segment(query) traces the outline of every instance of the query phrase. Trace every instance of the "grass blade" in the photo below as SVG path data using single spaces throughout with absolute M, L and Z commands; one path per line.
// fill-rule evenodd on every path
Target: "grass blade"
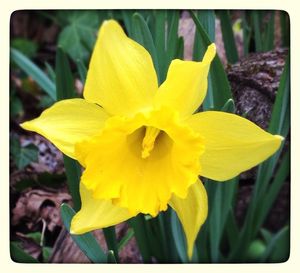
M 91 232 L 89 232 L 82 235 L 71 235 L 71 236 L 74 241 L 82 251 L 89 259 L 91 262 L 96 263 L 105 263 L 107 262 L 107 258 L 105 254 L 94 237 Z M 75 214 L 75 211 L 70 207 L 66 204 L 62 204 L 61 207 L 61 214 L 62 220 L 66 229 L 70 232 L 70 224 L 72 219 Z
M 56 92 L 55 85 L 44 72 L 27 57 L 22 53 L 19 51 L 15 49 L 11 49 L 10 51 L 10 55 L 13 62 L 15 63 L 29 76 L 41 87 L 41 89 L 45 91 L 51 98 L 54 102 L 56 99 Z
M 224 45 L 225 49 L 226 55 L 228 62 L 232 64 L 237 62 L 238 60 L 238 54 L 235 42 L 235 40 L 232 27 L 230 15 L 228 9 L 226 12 L 225 10 L 219 12 L 220 19 L 221 23 L 221 28 Z

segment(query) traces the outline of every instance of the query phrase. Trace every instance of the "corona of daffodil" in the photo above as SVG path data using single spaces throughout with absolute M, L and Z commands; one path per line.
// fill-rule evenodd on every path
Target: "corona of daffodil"
M 90 63 L 83 95 L 84 99 L 70 99 L 59 101 L 42 113 L 40 117 L 20 125 L 25 129 L 37 132 L 51 141 L 65 154 L 74 159 L 78 160 L 85 169 L 81 178 L 80 189 L 82 208 L 71 221 L 71 232 L 77 234 L 117 224 L 140 213 L 149 214 L 154 217 L 161 211 L 167 210 L 168 205 L 175 210 L 183 226 L 187 240 L 189 257 L 191 257 L 196 236 L 207 216 L 208 208 L 206 191 L 198 177 L 202 176 L 219 181 L 227 180 L 256 165 L 270 156 L 279 148 L 282 137 L 269 134 L 248 120 L 233 114 L 211 111 L 194 114 L 206 95 L 209 68 L 216 52 L 214 43 L 209 46 L 201 62 L 173 60 L 169 67 L 166 80 L 159 86 L 152 60 L 146 49 L 126 36 L 119 24 L 115 20 L 104 21 L 100 29 Z

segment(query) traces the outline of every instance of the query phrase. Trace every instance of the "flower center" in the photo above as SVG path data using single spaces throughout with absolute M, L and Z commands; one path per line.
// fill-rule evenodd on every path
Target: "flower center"
M 147 126 L 146 128 L 145 135 L 142 142 L 142 148 L 141 157 L 144 159 L 148 157 L 149 157 L 150 154 L 154 147 L 155 141 L 157 137 L 160 133 L 161 132 L 160 130 L 156 128 L 151 126 Z

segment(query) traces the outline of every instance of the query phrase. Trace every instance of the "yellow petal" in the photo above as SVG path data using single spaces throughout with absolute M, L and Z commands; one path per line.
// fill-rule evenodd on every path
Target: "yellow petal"
M 136 215 L 129 214 L 128 210 L 124 209 L 112 204 L 112 200 L 104 200 L 94 199 L 91 192 L 80 182 L 80 192 L 82 205 L 80 210 L 73 218 L 71 222 L 71 226 L 70 230 L 71 234 L 81 234 L 90 231 L 111 226 L 115 225 L 124 221 Z
M 87 167 L 82 176 L 82 182 L 88 189 L 93 190 L 95 199 L 114 199 L 114 203 L 122 207 L 128 208 L 131 213 L 148 213 L 155 217 L 159 211 L 166 210 L 168 202 L 173 192 L 178 196 L 185 197 L 189 186 L 196 182 L 200 169 L 199 158 L 203 151 L 202 139 L 188 127 L 178 123 L 178 119 L 174 117 L 172 112 L 164 111 L 155 111 L 147 114 L 139 114 L 131 118 L 117 117 L 110 118 L 107 122 L 105 127 L 100 135 L 76 145 L 76 151 L 82 165 Z
M 201 227 L 205 221 L 207 217 L 208 209 L 208 203 L 206 191 L 201 181 L 198 181 L 191 186 L 190 186 L 187 197 L 183 200 L 175 195 L 173 195 L 169 203 L 170 206 L 175 210 L 180 221 L 182 225 L 186 236 L 187 242 L 187 246 L 188 256 L 190 260 L 192 258 L 194 243 L 196 239 L 198 233 Z
M 101 107 L 93 103 L 89 103 L 82 99 L 69 99 L 67 100 L 63 100 L 56 103 L 41 114 L 38 118 L 25 122 L 20 125 L 24 129 L 36 132 L 40 134 L 49 140 L 60 150 L 65 154 L 76 159 L 74 152 L 74 147 L 75 143 L 92 136 L 100 132 L 108 115 Z
M 228 180 L 236 176 L 240 173 L 253 167 L 266 159 L 276 152 L 280 145 L 283 138 L 277 135 L 273 135 L 268 133 L 250 121 L 236 115 L 222 112 L 210 111 L 194 114 L 186 121 L 193 129 L 204 137 L 205 150 L 200 159 L 202 169 L 200 174 L 205 177 L 220 181 Z
M 215 45 L 211 44 L 208 48 L 202 62 L 173 60 L 169 68 L 166 81 L 161 85 L 154 100 L 157 105 L 166 105 L 178 111 L 182 117 L 190 115 L 198 108 L 205 98 L 207 90 L 207 80 L 210 64 L 215 56 L 216 50 Z
M 104 21 L 101 27 L 99 33 L 90 63 L 84 90 L 84 98 L 92 102 L 98 103 L 109 113 L 115 115 L 130 115 L 142 109 L 152 106 L 154 95 L 158 87 L 157 78 L 150 54 L 140 45 L 127 37 L 119 24 L 115 20 Z

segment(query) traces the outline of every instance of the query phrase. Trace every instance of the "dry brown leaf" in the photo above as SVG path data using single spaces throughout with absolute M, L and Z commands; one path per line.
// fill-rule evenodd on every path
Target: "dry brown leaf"
M 23 222 L 25 222 L 28 228 L 31 229 L 40 219 L 44 219 L 46 222 L 48 230 L 53 231 L 56 226 L 61 226 L 61 223 L 59 210 L 61 203 L 70 203 L 71 199 L 70 194 L 63 192 L 57 192 L 53 193 L 42 190 L 30 190 L 21 194 L 21 196 L 18 200 L 15 207 L 12 212 L 13 214 L 12 221 L 12 225 L 17 225 Z

